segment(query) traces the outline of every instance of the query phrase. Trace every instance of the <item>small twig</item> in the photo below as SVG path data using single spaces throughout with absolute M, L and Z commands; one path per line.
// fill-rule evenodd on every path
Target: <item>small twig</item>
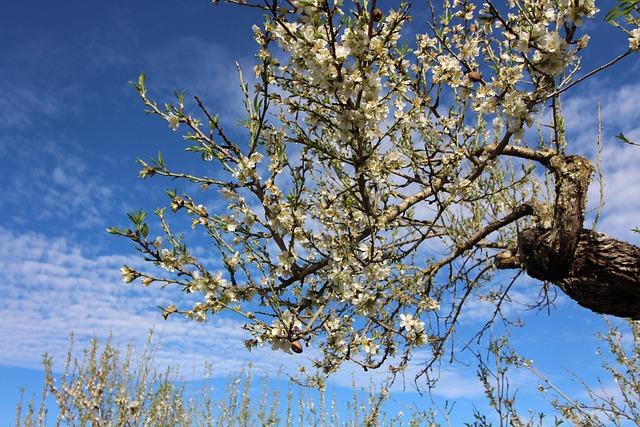
M 596 169 L 598 177 L 599 187 L 599 203 L 593 225 L 593 231 L 595 231 L 605 203 L 604 200 L 604 185 L 602 169 L 602 128 L 601 113 L 600 102 L 598 102 L 598 107 L 597 112 L 598 122 L 597 143 L 598 147 L 596 163 Z
M 630 50 L 625 53 L 620 55 L 609 62 L 597 68 L 586 74 L 570 84 L 551 93 L 548 97 L 549 98 L 555 97 L 588 78 L 597 73 L 615 64 L 633 52 Z

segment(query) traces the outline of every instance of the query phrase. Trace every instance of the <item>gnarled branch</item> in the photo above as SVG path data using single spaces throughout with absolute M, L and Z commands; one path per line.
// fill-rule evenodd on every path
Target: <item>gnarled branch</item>
M 555 204 L 551 228 L 535 227 L 524 230 L 519 236 L 518 245 L 520 267 L 532 277 L 555 284 L 580 305 L 599 313 L 640 320 L 640 288 L 638 281 L 640 274 L 640 248 L 593 231 L 583 229 L 586 196 L 593 167 L 589 161 L 582 157 L 557 154 L 544 159 L 543 164 L 552 171 L 555 179 Z M 508 268 L 515 265 L 503 262 L 499 267 Z

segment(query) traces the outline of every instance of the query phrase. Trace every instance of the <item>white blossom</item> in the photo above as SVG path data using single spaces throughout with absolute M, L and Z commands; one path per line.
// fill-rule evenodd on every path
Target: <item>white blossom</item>
M 123 266 L 120 270 L 122 278 L 122 281 L 126 283 L 130 283 L 134 281 L 137 277 L 139 277 L 138 273 L 134 270 L 127 266 Z
M 406 314 L 402 313 L 404 314 L 400 314 L 400 327 L 405 329 L 407 332 L 419 330 L 423 330 L 424 322 L 418 320 L 413 318 L 413 314 L 409 313 L 410 314 Z
M 595 5 L 595 0 L 561 0 L 560 3 L 564 9 L 565 8 L 568 21 L 574 23 L 578 26 L 582 25 L 584 18 L 591 18 L 600 10 Z
M 180 122 L 180 118 L 173 113 L 169 113 L 166 115 L 166 119 L 168 122 L 169 127 L 174 131 L 178 131 L 177 130 L 179 126 Z
M 640 47 L 640 28 L 635 28 L 630 32 L 629 39 L 629 48 L 633 51 L 637 51 Z

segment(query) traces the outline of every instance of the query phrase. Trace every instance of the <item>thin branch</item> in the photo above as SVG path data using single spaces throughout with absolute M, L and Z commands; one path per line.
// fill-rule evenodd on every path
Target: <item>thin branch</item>
M 633 52 L 630 50 L 620 55 L 609 62 L 597 68 L 586 74 L 570 84 L 551 93 L 547 98 L 555 97 L 560 94 L 564 92 L 588 78 L 594 75 L 615 64 Z
M 442 260 L 432 268 L 436 270 L 453 261 L 465 252 L 477 246 L 478 243 L 490 234 L 523 217 L 534 214 L 535 210 L 533 204 L 527 203 L 517 207 L 509 214 L 503 218 L 492 222 L 478 232 L 462 245 L 458 246 L 452 254 Z

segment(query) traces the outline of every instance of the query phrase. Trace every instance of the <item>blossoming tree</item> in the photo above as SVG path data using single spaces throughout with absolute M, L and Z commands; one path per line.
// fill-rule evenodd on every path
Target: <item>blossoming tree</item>
M 151 233 L 143 211 L 129 214 L 134 227 L 108 230 L 131 239 L 150 263 L 163 268 L 140 272 L 125 265 L 122 280 L 177 285 L 201 298 L 194 306 L 166 306 L 164 316 L 179 313 L 200 321 L 225 310 L 245 317 L 248 348 L 265 345 L 297 353 L 311 345 L 323 352 L 315 363 L 324 374 L 333 372 L 347 359 L 371 369 L 387 363 L 400 370 L 416 347 L 429 345 L 435 361 L 442 353 L 469 301 L 479 299 L 492 304 L 497 319 L 513 285 L 513 280 L 494 280 L 497 269 L 515 268 L 547 283 L 555 284 L 579 303 L 598 312 L 640 318 L 640 291 L 636 287 L 640 249 L 583 228 L 586 193 L 594 167 L 588 158 L 572 155 L 571 143 L 565 140 L 560 98 L 563 93 L 594 73 L 580 70 L 580 54 L 590 41 L 581 24 L 598 12 L 593 0 L 511 0 L 507 5 L 454 0 L 415 11 L 406 3 L 384 11 L 373 0 L 337 1 L 301 0 L 230 1 L 239 5 L 264 9 L 265 24 L 252 27 L 258 49 L 254 86 L 241 79 L 247 115 L 241 123 L 247 129 L 242 137 L 232 137 L 198 97 L 194 112 L 185 107 L 184 93 L 164 108 L 148 97 L 143 74 L 135 86 L 150 112 L 166 119 L 173 130 L 187 129 L 188 148 L 213 164 L 214 178 L 171 171 L 161 157 L 142 163 L 141 177 L 161 176 L 190 181 L 221 194 L 224 202 L 205 207 L 196 196 L 169 191 L 171 212 L 187 212 L 194 227 L 210 237 L 225 265 L 220 272 L 198 260 L 173 230 L 163 208 L 156 211 L 164 236 Z M 599 71 L 638 50 L 640 39 L 636 9 L 631 7 L 617 26 L 629 36 L 629 50 L 599 67 Z M 540 286 L 543 305 L 546 286 Z

